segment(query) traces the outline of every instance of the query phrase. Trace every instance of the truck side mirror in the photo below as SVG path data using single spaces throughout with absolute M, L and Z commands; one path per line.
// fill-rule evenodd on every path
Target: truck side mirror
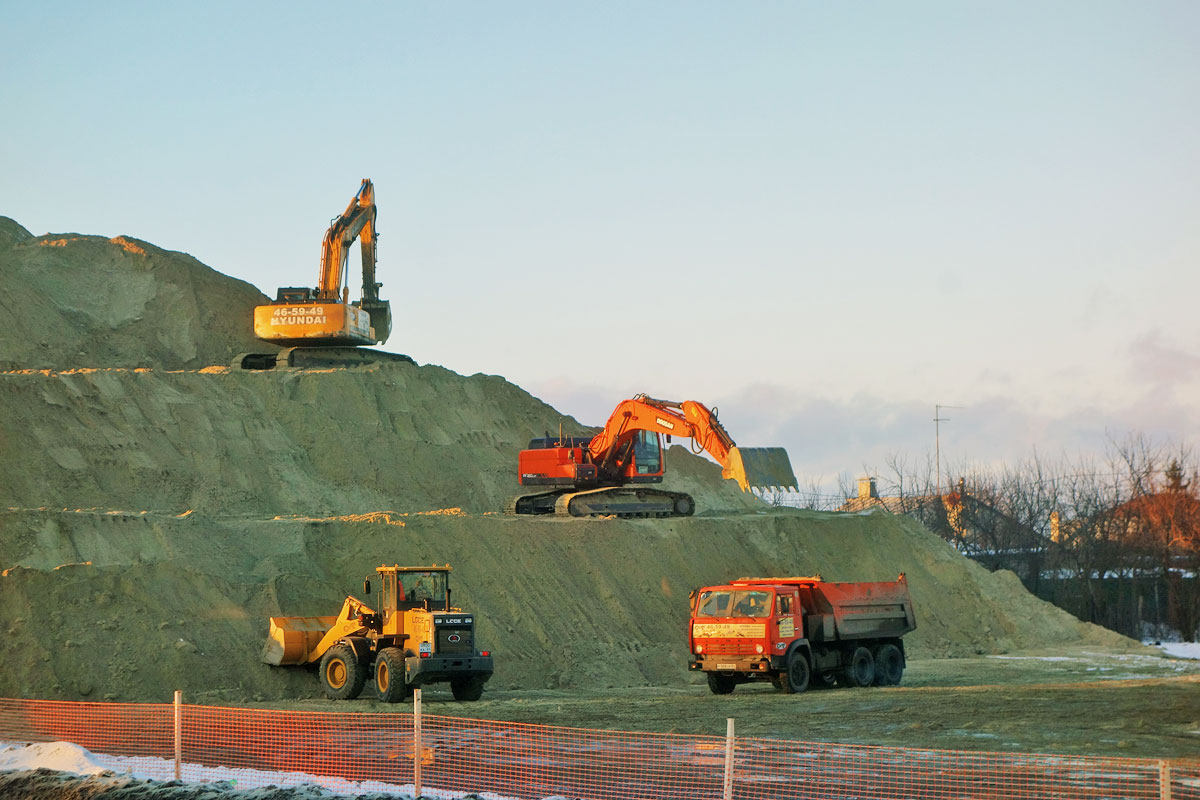
M 364 579 L 363 590 L 365 595 L 369 595 L 371 592 L 371 585 L 369 579 Z

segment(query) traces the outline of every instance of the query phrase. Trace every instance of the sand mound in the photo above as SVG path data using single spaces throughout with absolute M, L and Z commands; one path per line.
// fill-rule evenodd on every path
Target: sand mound
M 12 219 L 0 216 L 0 307 L 7 321 L 0 338 L 0 369 L 29 369 L 95 367 L 143 367 L 168 370 L 229 363 L 238 352 L 270 352 L 252 337 L 250 321 L 253 307 L 265 298 L 255 287 L 214 271 L 186 254 L 169 251 L 127 236 L 108 238 L 67 233 L 35 237 Z
M 696 518 L 646 521 L 526 519 L 496 513 L 516 490 L 515 455 L 530 437 L 552 429 L 580 433 L 585 428 L 498 376 L 460 376 L 440 367 L 397 364 L 347 369 L 261 373 L 209 368 L 255 346 L 235 331 L 246 324 L 259 293 L 184 256 L 128 239 L 32 237 L 12 221 L 0 220 L 3 307 L 19 307 L 18 324 L 0 332 L 0 353 L 13 370 L 0 374 L 0 443 L 13 455 L 0 475 L 0 625 L 6 633 L 6 669 L 0 672 L 0 696 L 166 701 L 179 688 L 193 701 L 269 700 L 315 694 L 317 682 L 305 671 L 272 669 L 257 662 L 268 615 L 330 614 L 378 563 L 452 563 L 458 600 L 480 614 L 480 635 L 497 657 L 496 687 L 598 687 L 687 682 L 685 626 L 689 588 L 742 575 L 821 573 L 832 580 L 882 580 L 908 573 L 920 626 L 907 640 L 914 655 L 952 655 L 1010 650 L 1068 641 L 1134 645 L 1028 596 L 1013 575 L 987 573 L 906 517 L 804 513 L 770 509 L 719 478 L 718 468 L 676 446 L 668 452 L 669 487 L 692 493 L 699 509 Z M 76 342 L 55 350 L 50 332 L 62 327 Z M 93 274 L 88 292 L 77 283 L 88 270 Z

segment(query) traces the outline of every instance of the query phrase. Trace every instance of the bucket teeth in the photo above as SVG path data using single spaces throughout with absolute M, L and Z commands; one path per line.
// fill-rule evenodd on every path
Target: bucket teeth
M 780 447 L 734 447 L 730 452 L 728 462 L 723 471 L 723 477 L 736 480 L 743 491 L 748 491 L 752 488 L 763 489 L 775 489 L 798 488 L 798 483 L 792 470 L 786 450 Z

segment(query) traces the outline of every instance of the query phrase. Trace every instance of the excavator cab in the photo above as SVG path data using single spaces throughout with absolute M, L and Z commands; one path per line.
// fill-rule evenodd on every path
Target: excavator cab
M 317 299 L 315 290 L 309 287 L 280 287 L 277 291 L 276 303 L 305 303 L 314 301 Z
M 633 458 L 627 469 L 629 479 L 634 483 L 647 481 L 660 482 L 663 475 L 663 464 L 661 435 L 653 431 L 643 430 L 636 433 L 633 444 Z

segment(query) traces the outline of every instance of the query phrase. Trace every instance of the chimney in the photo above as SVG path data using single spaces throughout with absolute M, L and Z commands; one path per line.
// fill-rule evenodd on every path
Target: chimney
M 877 492 L 876 483 L 874 477 L 862 477 L 858 479 L 858 499 L 862 500 L 869 499 L 878 499 L 879 496 Z

